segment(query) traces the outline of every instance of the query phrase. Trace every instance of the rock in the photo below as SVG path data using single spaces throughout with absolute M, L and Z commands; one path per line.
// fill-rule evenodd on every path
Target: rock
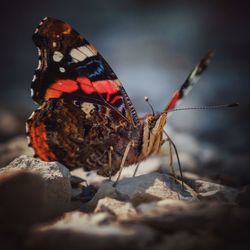
M 236 219 L 240 214 L 241 220 L 246 219 L 246 214 L 243 213 L 241 215 L 241 210 L 238 209 L 237 206 L 226 203 L 210 202 L 205 201 L 201 202 L 193 201 L 195 202 L 189 202 L 170 200 L 163 200 L 156 203 L 151 204 L 151 207 L 147 206 L 147 204 L 142 204 L 136 209 L 145 216 L 140 217 L 143 222 L 150 226 L 154 227 L 158 230 L 171 233 L 181 231 L 189 231 L 198 232 L 204 229 L 204 226 L 210 223 L 216 225 L 217 221 L 224 220 L 225 225 L 221 224 L 220 226 L 225 226 L 228 216 L 229 218 L 231 213 Z M 208 230 L 211 230 L 211 227 L 207 227 Z M 246 213 L 250 215 L 250 210 Z
M 170 212 L 173 211 L 182 211 L 186 209 L 190 209 L 190 207 L 192 203 L 188 203 L 184 201 L 180 200 L 165 199 L 157 202 L 143 203 L 136 207 L 136 210 L 141 214 L 149 216 L 150 215 L 156 216 L 157 215 L 161 215 L 164 213 Z
M 46 208 L 46 190 L 43 179 L 39 175 L 35 173 L 22 170 L 5 170 L 0 173 L 0 195 L 1 199 L 0 204 L 0 228 L 4 229 L 8 228 L 12 228 L 16 229 L 26 227 L 36 223 L 41 222 L 50 217 Z
M 199 198 L 203 200 L 214 200 L 230 202 L 235 202 L 235 198 L 239 192 L 237 189 L 230 187 L 210 182 L 202 180 L 192 179 L 194 180 L 186 180 L 187 184 L 188 184 L 199 194 Z
M 62 250 L 67 249 L 109 249 L 127 249 L 133 247 L 133 249 L 143 248 L 155 240 L 155 232 L 146 227 L 136 225 L 127 227 L 116 224 L 111 224 L 112 219 L 108 213 L 100 213 L 89 215 L 78 212 L 73 212 L 68 214 L 64 217 L 51 225 L 37 227 L 30 235 L 26 244 L 25 249 L 58 249 Z
M 98 187 L 108 178 L 97 175 L 95 171 L 90 171 L 92 172 L 85 171 L 81 168 L 79 168 L 71 171 L 71 175 L 82 179 L 83 180 L 89 185 L 93 185 Z
M 237 195 L 236 200 L 236 201 L 241 207 L 250 208 L 250 185 L 246 186 L 245 186 L 241 192 Z
M 80 178 L 84 180 L 90 185 L 92 185 L 100 187 L 104 181 L 107 181 L 108 179 L 107 177 L 103 177 L 99 175 L 97 175 L 95 171 L 88 172 L 83 170 L 82 168 L 79 168 L 72 171 L 71 170 L 71 175 Z M 136 176 L 148 173 L 154 172 L 160 168 L 162 160 L 162 158 L 158 157 L 152 157 L 142 162 L 138 170 Z M 133 177 L 134 172 L 136 167 L 136 165 L 132 165 L 124 168 L 121 175 L 120 180 Z M 116 180 L 118 173 L 114 177 L 113 175 L 112 180 L 115 181 Z
M 136 218 L 137 214 L 136 210 L 135 209 L 130 202 L 126 202 L 118 201 L 118 200 L 107 197 L 98 201 L 97 207 L 96 208 L 94 212 L 96 213 L 101 212 L 107 212 L 114 216 L 119 220 L 121 221 L 131 219 Z
M 18 136 L 20 137 L 16 137 L 7 142 L 3 143 L 0 144 L 0 168 L 5 166 L 9 163 L 14 159 L 19 156 L 23 154 L 32 156 L 31 155 L 33 154 L 33 150 L 27 145 L 27 139 L 23 136 Z
M 151 173 L 149 174 L 143 175 L 125 179 L 122 180 L 117 183 L 116 187 L 113 187 L 113 182 L 105 182 L 101 185 L 93 199 L 88 203 L 83 206 L 83 211 L 89 211 L 94 210 L 99 200 L 106 197 L 110 197 L 122 201 L 129 201 L 135 206 L 136 206 L 142 203 L 162 200 L 162 199 L 189 200 L 197 200 L 197 196 L 195 192 L 190 188 L 186 184 L 184 192 L 182 189 L 181 184 L 175 183 L 174 179 L 166 174 L 156 173 Z
M 122 194 L 128 196 L 131 201 L 135 206 L 142 203 L 162 200 L 163 199 L 170 199 L 179 200 L 177 199 L 186 200 L 197 200 L 196 193 L 192 189 L 185 185 L 185 190 L 183 191 L 180 183 L 176 183 L 174 179 L 170 176 L 166 174 L 156 173 L 152 173 L 143 175 L 132 178 L 125 179 L 118 182 L 116 188 L 117 191 Z
M 55 162 L 45 162 L 33 157 L 23 155 L 13 161 L 7 166 L 0 169 L 0 175 L 3 175 L 6 171 L 13 170 L 25 170 L 31 172 L 40 176 L 44 183 L 45 187 L 45 203 L 47 207 L 48 214 L 56 216 L 63 212 L 67 210 L 69 206 L 71 198 L 70 174 L 68 169 L 59 163 Z M 22 184 L 18 187 L 21 188 Z M 30 204 L 27 204 L 28 207 Z
M 156 250 L 181 250 L 179 249 L 186 250 L 191 250 L 195 249 L 209 250 L 213 249 L 218 250 L 224 249 L 223 246 L 220 241 L 217 237 L 208 233 L 200 232 L 195 235 L 191 232 L 184 232 L 180 231 L 166 236 L 158 243 L 156 243 L 153 249 Z
M 216 247 L 215 249 L 247 249 L 249 248 L 249 234 L 250 210 L 242 209 L 234 205 L 227 203 L 210 202 L 206 201 L 200 202 L 192 202 L 174 201 L 167 200 L 158 202 L 164 203 L 150 211 L 149 210 L 145 211 L 139 219 L 144 225 L 156 230 L 163 236 L 163 241 L 158 242 L 156 249 L 214 249 L 207 247 L 210 245 Z M 186 242 L 186 245 L 184 245 L 178 240 Z

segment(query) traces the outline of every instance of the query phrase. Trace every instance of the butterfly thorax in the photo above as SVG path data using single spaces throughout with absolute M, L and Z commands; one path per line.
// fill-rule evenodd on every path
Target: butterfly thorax
M 139 160 L 143 160 L 147 158 L 149 156 L 154 153 L 158 153 L 160 149 L 161 143 L 162 145 L 163 130 L 164 126 L 166 123 L 166 114 L 164 113 L 158 113 L 154 115 L 148 115 L 140 120 L 143 124 L 142 145 L 142 147 L 140 155 Z

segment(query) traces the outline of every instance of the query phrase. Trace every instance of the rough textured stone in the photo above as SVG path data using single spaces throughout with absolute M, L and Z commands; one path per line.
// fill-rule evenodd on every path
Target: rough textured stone
M 83 211 L 89 211 L 94 210 L 99 200 L 106 197 L 110 197 L 119 200 L 124 201 L 128 201 L 132 202 L 135 206 L 142 203 L 162 200 L 162 199 L 189 200 L 197 200 L 197 195 L 189 186 L 185 185 L 185 190 L 183 191 L 180 183 L 176 183 L 173 178 L 165 174 L 157 173 L 151 173 L 145 175 L 124 179 L 117 183 L 116 187 L 113 187 L 113 182 L 104 182 L 100 187 L 93 199 L 88 203 L 83 206 Z
M 199 198 L 202 200 L 214 200 L 231 202 L 235 202 L 236 197 L 239 192 L 237 189 L 230 187 L 207 181 L 197 179 L 193 180 L 190 180 L 186 182 L 199 194 Z
M 7 166 L 1 169 L 0 170 L 0 175 L 9 170 L 26 170 L 35 173 L 41 177 L 44 182 L 46 190 L 45 197 L 45 203 L 50 211 L 50 214 L 58 214 L 66 210 L 69 206 L 71 198 L 70 174 L 68 169 L 62 165 L 56 162 L 45 162 L 35 158 L 23 155 L 16 159 Z
M 127 202 L 118 201 L 118 200 L 107 197 L 98 201 L 97 207 L 96 208 L 94 212 L 96 213 L 101 212 L 108 212 L 114 216 L 119 220 L 126 220 L 136 218 L 137 214 L 136 210 L 135 209 L 132 205 L 131 203 Z
M 179 200 L 177 199 L 186 200 L 197 200 L 196 193 L 192 189 L 185 185 L 185 190 L 182 190 L 180 183 L 176 183 L 173 178 L 166 174 L 154 173 L 150 173 L 152 174 L 143 175 L 132 178 L 125 179 L 118 182 L 116 188 L 118 192 L 124 195 L 127 195 L 131 201 L 135 205 L 146 202 L 157 201 L 164 199 L 174 199 Z

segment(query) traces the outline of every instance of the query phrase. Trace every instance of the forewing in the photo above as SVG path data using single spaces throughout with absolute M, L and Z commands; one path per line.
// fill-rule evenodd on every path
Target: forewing
M 67 98 L 77 100 L 81 102 L 90 102 L 107 106 L 118 114 L 122 118 L 133 123 L 135 126 L 138 122 L 138 117 L 131 101 L 121 83 L 109 65 L 94 47 L 68 24 L 62 21 L 47 17 L 40 23 L 33 36 L 33 40 L 39 51 L 39 63 L 33 79 L 31 88 L 33 100 L 40 104 L 45 101 L 56 98 Z

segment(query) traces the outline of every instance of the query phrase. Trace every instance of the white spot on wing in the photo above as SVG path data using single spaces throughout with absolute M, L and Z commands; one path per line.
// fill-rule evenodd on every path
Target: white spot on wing
M 84 102 L 81 106 L 81 110 L 86 114 L 86 118 L 90 118 L 91 114 L 91 112 L 95 107 L 92 103 Z
M 29 127 L 27 121 L 25 124 L 26 133 L 28 134 L 29 130 Z
M 60 72 L 64 73 L 66 71 L 65 68 L 61 67 L 59 67 Z
M 31 141 L 29 136 L 25 137 L 27 138 L 27 142 L 29 146 L 31 142 Z
M 58 46 L 57 45 L 56 42 L 53 42 L 52 45 L 54 47 Z
M 80 51 L 88 57 L 89 57 L 93 56 L 97 54 L 97 51 L 93 48 L 88 45 L 80 47 L 77 49 Z
M 55 51 L 53 55 L 53 60 L 56 62 L 60 62 L 63 58 L 64 57 L 62 53 L 58 51 Z
M 40 69 L 41 67 L 41 60 L 39 58 L 38 63 L 37 69 Z
M 87 57 L 87 55 L 86 55 L 77 49 L 75 48 L 70 51 L 70 56 L 74 59 L 72 60 L 78 61 L 82 61 L 86 59 Z
M 38 48 L 37 47 L 38 51 L 38 56 L 41 56 L 41 50 Z
M 33 83 L 36 79 L 36 74 L 34 74 L 32 80 Z
M 33 89 L 30 89 L 31 95 L 32 98 L 34 94 L 34 93 Z

